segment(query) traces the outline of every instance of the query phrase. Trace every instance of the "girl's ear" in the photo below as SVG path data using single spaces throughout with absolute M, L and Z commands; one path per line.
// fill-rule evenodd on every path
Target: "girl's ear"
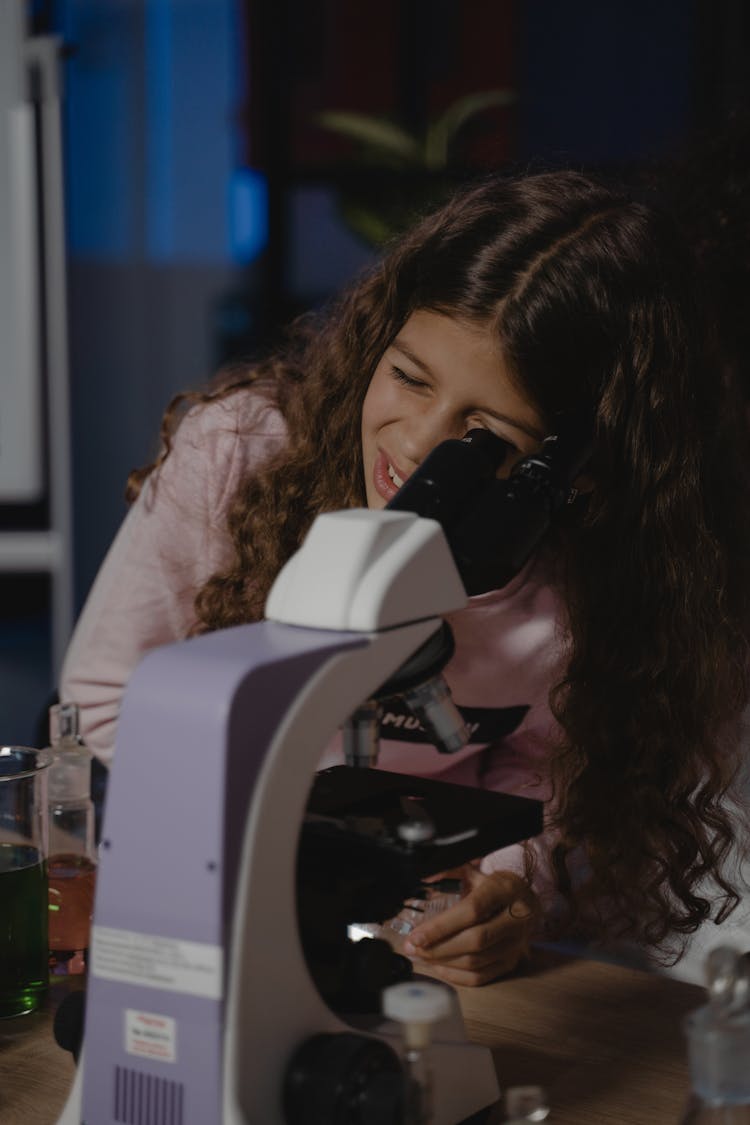
M 579 480 L 576 481 L 576 486 L 571 489 L 567 501 L 557 512 L 554 521 L 556 526 L 566 528 L 576 527 L 580 525 L 586 514 L 594 487 L 593 482 L 588 478 L 580 478 L 588 483 L 582 488 L 578 488 Z
M 595 486 L 593 478 L 587 474 L 583 473 L 576 478 L 570 495 L 567 502 L 570 503 L 575 502 L 576 498 L 579 494 L 587 495 L 593 491 Z

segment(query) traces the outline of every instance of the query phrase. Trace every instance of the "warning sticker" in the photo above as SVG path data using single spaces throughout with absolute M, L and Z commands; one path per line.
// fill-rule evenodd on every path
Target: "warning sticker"
M 129 1054 L 170 1063 L 174 1063 L 177 1059 L 176 1022 L 173 1018 L 141 1011 L 126 1009 L 124 1013 L 125 1017 L 125 1050 Z
M 193 942 L 95 925 L 92 934 L 91 971 L 96 977 L 212 999 L 220 999 L 222 995 L 222 948 L 213 944 Z

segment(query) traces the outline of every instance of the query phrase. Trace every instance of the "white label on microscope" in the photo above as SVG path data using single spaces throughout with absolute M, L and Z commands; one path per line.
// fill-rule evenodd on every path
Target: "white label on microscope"
M 153 1013 L 129 1009 L 125 1009 L 125 1051 L 130 1054 L 155 1060 L 172 1063 L 176 1062 L 176 1022 L 173 1018 Z
M 219 946 L 94 925 L 92 933 L 91 968 L 93 975 L 103 979 L 123 982 L 211 999 L 220 999 L 222 995 L 222 950 Z

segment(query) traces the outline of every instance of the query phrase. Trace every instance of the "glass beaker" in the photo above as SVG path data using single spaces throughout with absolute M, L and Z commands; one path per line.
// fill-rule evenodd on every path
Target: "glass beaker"
M 690 1073 L 692 1090 L 680 1121 L 681 1125 L 750 1125 L 750 1009 L 741 1009 L 735 1012 L 724 1012 L 709 1004 L 688 1015 L 684 1025 L 688 1040 Z
M 48 836 L 47 815 L 47 771 L 51 758 L 48 751 L 19 746 L 0 746 L 0 1018 L 14 1016 L 36 1010 L 45 998 L 48 982 L 48 884 L 47 861 Z

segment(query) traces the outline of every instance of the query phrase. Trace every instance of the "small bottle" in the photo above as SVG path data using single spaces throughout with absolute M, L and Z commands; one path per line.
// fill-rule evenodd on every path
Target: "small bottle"
M 451 993 L 442 985 L 420 982 L 406 982 L 385 988 L 382 995 L 383 1012 L 385 1016 L 402 1024 L 405 1093 L 403 1125 L 432 1125 L 434 1120 L 433 1075 L 430 1053 L 432 1025 L 451 1014 Z
M 79 734 L 79 712 L 76 703 L 62 703 L 50 708 L 50 722 L 52 759 L 48 774 L 49 843 L 49 926 L 50 970 L 53 975 L 73 975 L 85 972 L 93 911 L 96 865 L 94 826 L 94 807 L 90 794 L 91 763 L 92 755 Z
M 539 1086 L 514 1086 L 507 1089 L 504 1096 L 505 1118 L 506 1125 L 524 1125 L 524 1123 L 545 1121 L 549 1114 L 549 1107 L 547 1095 L 544 1089 Z
M 750 967 L 746 956 L 729 947 L 721 947 L 710 952 L 706 960 L 708 1003 L 689 1014 L 684 1024 L 688 1042 L 691 1091 L 679 1125 L 750 1125 Z

